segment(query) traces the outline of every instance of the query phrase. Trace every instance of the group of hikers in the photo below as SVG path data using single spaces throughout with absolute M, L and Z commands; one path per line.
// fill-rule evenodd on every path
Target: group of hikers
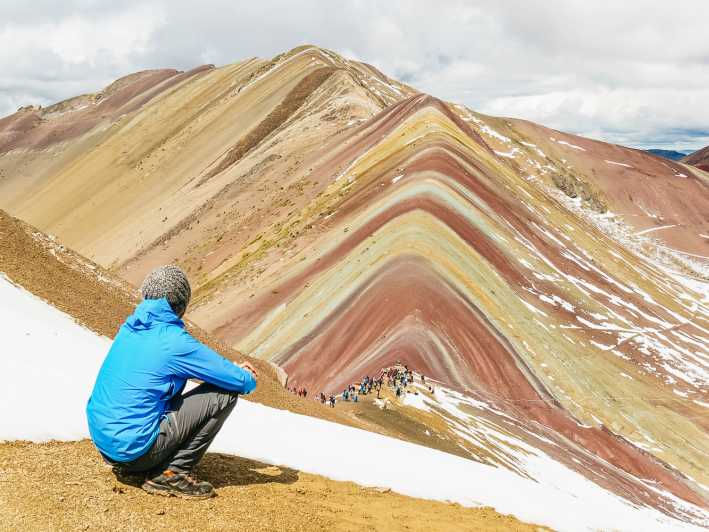
M 380 378 L 376 380 L 367 375 L 359 383 L 359 385 L 353 384 L 348 385 L 343 391 L 341 395 L 343 401 L 351 401 L 355 403 L 359 401 L 359 395 L 366 395 L 371 393 L 374 388 L 377 392 L 377 397 L 380 398 L 381 387 L 383 383 L 383 379 L 380 375 Z
M 414 382 L 414 372 L 408 368 L 405 364 L 402 368 L 393 367 L 387 370 L 388 385 L 394 388 L 396 397 L 399 397 L 404 394 L 408 385 Z M 434 392 L 433 387 L 426 385 L 426 379 L 424 374 L 420 374 L 420 380 L 422 385 L 427 386 L 428 390 L 432 393 Z
M 300 388 L 294 387 L 292 388 L 288 388 L 291 393 L 300 397 L 307 398 L 308 392 L 306 388 L 302 387 Z
M 347 385 L 339 397 L 339 400 L 355 402 L 359 402 L 359 396 L 370 394 L 374 388 L 377 392 L 377 398 L 379 396 L 383 382 L 383 376 L 376 380 L 366 375 L 359 383 Z M 333 409 L 338 399 L 338 395 L 321 393 L 314 399 L 323 404 L 328 404 Z M 294 386 L 287 388 L 290 392 L 301 397 L 306 398 L 308 393 L 306 388 Z
M 376 391 L 376 398 L 381 400 L 381 392 L 385 382 L 389 388 L 393 389 L 396 397 L 401 397 L 406 391 L 407 385 L 414 383 L 414 372 L 406 366 L 397 362 L 395 366 L 382 369 L 378 377 L 374 378 L 368 375 L 364 376 L 360 381 L 347 385 L 339 395 L 320 393 L 315 399 L 321 403 L 334 408 L 337 401 L 359 403 L 360 396 L 369 395 Z M 303 397 L 307 397 L 307 389 L 294 387 L 291 392 Z M 421 374 L 420 378 L 422 384 L 426 385 L 425 375 Z M 427 385 L 428 391 L 433 392 L 433 388 Z

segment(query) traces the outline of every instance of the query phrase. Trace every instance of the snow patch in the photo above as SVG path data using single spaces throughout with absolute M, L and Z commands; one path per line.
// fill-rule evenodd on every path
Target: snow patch
M 643 235 L 652 232 L 669 228 L 675 227 L 678 225 L 676 224 L 670 224 L 668 225 L 667 225 L 656 227 L 649 228 L 635 233 L 637 237 L 637 235 Z
M 559 144 L 576 150 L 585 151 L 587 150 L 581 146 L 575 145 L 566 141 L 560 140 L 556 140 L 555 138 L 551 137 L 549 139 Z
M 521 153 L 520 152 L 519 148 L 511 148 L 513 149 L 508 152 L 502 152 L 497 150 L 493 150 L 497 155 L 502 157 L 515 159 L 516 155 L 516 154 Z
M 535 144 L 523 141 L 520 141 L 523 146 L 529 147 L 535 150 L 540 157 L 546 158 L 546 154 Z
M 604 160 L 607 164 L 621 166 L 629 168 L 633 168 L 631 165 L 624 163 L 608 160 Z
M 78 324 L 70 317 L 13 283 L 0 273 L 0 333 L 4 347 L 0 360 L 0 373 L 4 376 L 0 391 L 0 440 L 28 439 L 35 441 L 47 441 L 51 439 L 70 440 L 86 437 L 88 430 L 84 411 L 96 374 L 110 346 L 110 339 L 99 336 Z M 21 409 L 17 406 L 21 398 Z
M 422 394 L 412 393 L 406 393 L 403 399 L 402 404 L 409 406 L 425 411 L 430 411 L 430 409 L 427 405 Z

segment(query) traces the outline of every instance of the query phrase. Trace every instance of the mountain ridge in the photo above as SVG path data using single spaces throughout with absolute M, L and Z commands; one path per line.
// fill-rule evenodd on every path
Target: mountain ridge
M 647 149 L 643 151 L 656 155 L 675 161 L 678 161 L 688 156 L 692 152 L 683 152 L 674 150 L 660 149 Z

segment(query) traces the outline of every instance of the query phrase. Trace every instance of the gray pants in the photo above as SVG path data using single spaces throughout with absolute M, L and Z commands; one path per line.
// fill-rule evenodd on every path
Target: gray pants
M 161 471 L 168 469 L 177 473 L 190 473 L 203 456 L 236 404 L 238 396 L 235 392 L 229 392 L 207 383 L 203 383 L 185 394 L 175 396 L 172 400 L 166 416 L 161 422 L 157 439 L 147 453 L 131 462 L 115 464 L 126 472 L 140 472 L 152 470 Z

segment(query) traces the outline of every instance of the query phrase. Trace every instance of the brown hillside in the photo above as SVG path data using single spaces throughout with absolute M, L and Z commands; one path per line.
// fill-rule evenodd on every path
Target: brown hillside
M 689 155 L 682 160 L 682 162 L 692 165 L 705 171 L 709 172 L 709 146 L 707 146 Z

